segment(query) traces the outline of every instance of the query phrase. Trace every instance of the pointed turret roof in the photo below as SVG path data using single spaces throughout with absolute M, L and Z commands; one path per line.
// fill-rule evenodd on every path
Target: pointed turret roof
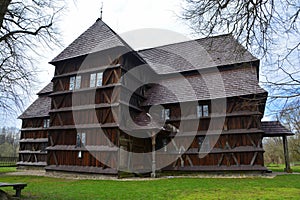
M 124 47 L 131 51 L 133 49 L 105 23 L 101 19 L 97 19 L 95 23 L 83 33 L 66 48 L 57 56 L 49 63 L 54 63 L 60 61 L 68 59 L 86 55 L 97 52 L 109 49 L 116 47 Z

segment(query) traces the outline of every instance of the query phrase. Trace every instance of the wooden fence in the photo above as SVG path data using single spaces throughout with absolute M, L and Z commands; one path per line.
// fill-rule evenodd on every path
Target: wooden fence
M 0 167 L 15 167 L 18 160 L 18 157 L 0 157 Z

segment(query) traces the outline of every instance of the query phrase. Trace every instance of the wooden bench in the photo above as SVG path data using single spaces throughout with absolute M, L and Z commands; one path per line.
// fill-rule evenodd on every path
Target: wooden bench
M 22 183 L 6 183 L 0 182 L 0 187 L 13 187 L 14 190 L 16 190 L 16 194 L 15 196 L 19 198 L 20 198 L 21 194 L 21 190 L 25 188 L 27 185 L 28 184 Z

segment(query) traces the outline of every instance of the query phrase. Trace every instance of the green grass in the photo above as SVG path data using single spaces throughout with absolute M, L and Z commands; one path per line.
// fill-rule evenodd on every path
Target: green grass
M 45 177 L 27 176 L 0 176 L 1 181 L 8 182 L 24 182 L 29 184 L 22 192 L 22 199 L 41 199 L 48 200 L 53 199 L 57 200 L 96 199 L 169 199 L 185 199 L 189 200 L 200 199 L 277 199 L 299 199 L 300 195 L 300 175 L 283 175 L 273 178 L 219 178 L 179 178 L 148 180 L 128 181 L 120 180 L 71 180 Z M 12 188 L 2 188 L 11 195 L 14 193 Z
M 283 164 L 269 164 L 265 166 L 267 167 L 267 168 L 275 172 L 284 172 L 285 165 Z M 293 172 L 296 172 L 300 173 L 300 164 L 296 164 L 298 165 L 291 165 L 291 168 Z
M 14 171 L 16 171 L 16 167 L 0 167 L 0 173 L 16 172 Z

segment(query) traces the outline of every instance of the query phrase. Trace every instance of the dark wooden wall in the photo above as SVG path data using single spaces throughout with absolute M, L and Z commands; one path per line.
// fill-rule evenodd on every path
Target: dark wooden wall
M 20 141 L 19 157 L 18 166 L 21 167 L 42 167 L 46 166 L 47 156 L 47 151 L 46 149 L 48 145 L 48 128 L 44 126 L 44 121 L 45 119 L 49 119 L 49 117 L 40 117 L 38 118 L 33 118 L 23 119 L 22 121 L 22 125 Z
M 48 163 L 46 170 L 50 170 L 112 174 L 117 174 L 118 153 L 117 149 L 112 145 L 119 146 L 119 130 L 118 126 L 121 120 L 120 113 L 121 106 L 126 105 L 137 111 L 137 104 L 122 102 L 120 98 L 121 91 L 131 92 L 126 86 L 121 78 L 122 74 L 140 64 L 142 62 L 129 53 L 115 59 L 106 57 L 102 55 L 92 55 L 89 62 L 84 61 L 85 57 L 68 60 L 56 64 L 55 76 L 53 77 L 54 91 L 51 95 L 52 101 L 50 114 L 51 122 L 51 127 L 49 132 Z M 89 86 L 91 73 L 96 73 L 103 72 L 103 79 L 102 86 L 91 88 Z M 81 75 L 81 85 L 80 89 L 69 91 L 70 76 Z M 77 133 L 86 133 L 86 144 L 77 148 Z M 136 96 L 142 98 L 140 93 L 136 92 Z M 100 163 L 104 159 L 106 163 Z M 81 157 L 78 156 L 81 152 Z
M 199 123 L 198 130 L 195 138 L 192 128 L 195 120 L 199 120 L 196 115 L 196 108 L 191 108 L 192 113 L 188 116 L 183 116 L 180 120 L 180 110 L 178 104 L 173 104 L 165 105 L 165 108 L 170 108 L 170 119 L 165 122 L 178 127 L 183 122 L 182 130 L 183 134 L 175 138 L 178 148 L 180 143 L 184 144 L 184 140 L 189 137 L 194 138 L 186 153 L 179 158 L 163 170 L 196 171 L 225 171 L 229 170 L 250 171 L 259 171 L 264 170 L 262 139 L 261 120 L 263 113 L 262 109 L 267 96 L 263 93 L 260 97 L 254 96 L 249 96 L 230 98 L 227 101 L 227 107 L 225 119 L 221 120 L 222 116 L 211 113 L 206 117 L 201 117 Z M 179 150 L 169 144 L 167 152 L 162 151 L 158 152 L 157 158 L 157 162 L 163 161 L 171 157 L 176 158 Z M 212 151 L 203 156 L 207 152 L 200 152 L 199 138 L 205 139 L 210 122 L 210 129 L 213 133 L 208 136 L 210 142 L 208 144 Z M 157 138 L 158 149 L 163 149 L 162 140 L 166 139 L 168 143 L 177 135 L 161 132 Z M 222 127 L 223 120 L 224 123 L 220 137 L 213 130 L 218 127 Z M 197 102 L 201 105 L 206 104 L 210 105 L 210 102 Z

